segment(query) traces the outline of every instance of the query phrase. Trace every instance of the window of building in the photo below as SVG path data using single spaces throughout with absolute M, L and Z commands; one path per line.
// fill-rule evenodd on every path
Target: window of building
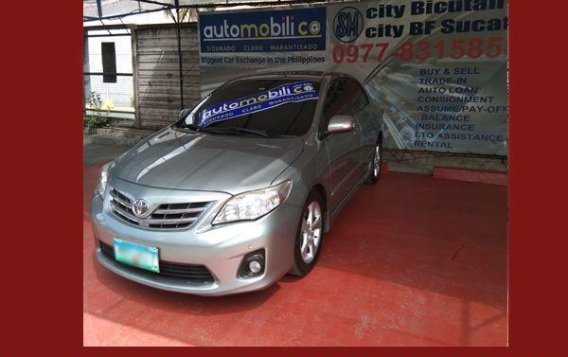
M 101 45 L 102 60 L 103 76 L 103 83 L 117 83 L 117 72 L 116 59 L 115 42 L 102 42 Z

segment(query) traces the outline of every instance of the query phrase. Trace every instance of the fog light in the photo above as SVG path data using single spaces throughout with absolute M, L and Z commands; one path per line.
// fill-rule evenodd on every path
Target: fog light
M 262 275 L 265 270 L 265 253 L 264 249 L 261 249 L 250 253 L 245 256 L 242 261 L 237 275 L 241 278 L 250 278 Z
M 249 269 L 252 273 L 256 274 L 261 271 L 262 267 L 262 265 L 256 260 L 254 260 L 249 262 Z

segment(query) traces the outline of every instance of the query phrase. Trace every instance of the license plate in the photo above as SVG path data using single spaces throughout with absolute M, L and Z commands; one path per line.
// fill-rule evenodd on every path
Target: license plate
M 115 259 L 120 262 L 143 269 L 159 273 L 159 263 L 158 248 L 146 246 L 115 238 L 114 241 L 114 247 Z

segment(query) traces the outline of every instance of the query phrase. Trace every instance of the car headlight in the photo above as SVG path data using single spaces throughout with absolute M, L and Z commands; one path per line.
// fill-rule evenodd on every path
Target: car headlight
M 212 224 L 218 224 L 238 221 L 253 220 L 265 215 L 273 210 L 283 203 L 287 199 L 292 187 L 292 181 L 286 181 L 277 185 L 262 189 L 243 193 L 234 196 L 227 201 L 214 219 Z
M 99 195 L 104 198 L 104 195 L 106 187 L 108 180 L 108 174 L 110 169 L 113 162 L 111 161 L 102 166 L 99 179 L 98 185 L 96 189 L 96 193 Z

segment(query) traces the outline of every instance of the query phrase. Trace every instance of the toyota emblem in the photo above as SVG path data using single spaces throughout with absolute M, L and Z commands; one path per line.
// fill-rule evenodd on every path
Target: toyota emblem
M 145 218 L 149 215 L 150 211 L 149 209 L 149 205 L 146 201 L 142 199 L 139 199 L 134 202 L 133 207 L 133 213 L 139 218 Z

